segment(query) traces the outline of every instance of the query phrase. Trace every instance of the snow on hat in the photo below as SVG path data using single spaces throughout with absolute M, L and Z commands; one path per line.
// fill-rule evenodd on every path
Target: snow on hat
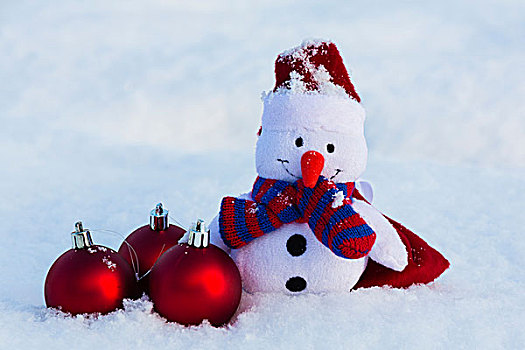
M 305 41 L 299 46 L 283 52 L 277 58 L 275 64 L 275 71 L 276 83 L 272 92 L 263 95 L 264 109 L 262 120 L 262 129 L 267 130 L 292 130 L 301 127 L 308 129 L 322 129 L 330 131 L 348 131 L 356 128 L 361 129 L 365 118 L 365 112 L 360 103 L 360 98 L 355 89 L 348 74 L 339 51 L 334 43 L 327 41 Z

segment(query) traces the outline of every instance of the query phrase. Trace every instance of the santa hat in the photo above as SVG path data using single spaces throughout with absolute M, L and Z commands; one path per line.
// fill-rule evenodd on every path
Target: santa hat
M 306 41 L 299 46 L 281 53 L 277 58 L 275 64 L 276 83 L 272 92 L 263 95 L 264 109 L 262 120 L 262 129 L 267 130 L 293 130 L 298 128 L 315 129 L 321 128 L 329 131 L 342 132 L 362 127 L 365 117 L 365 112 L 360 103 L 360 98 L 351 81 L 340 54 L 334 43 L 326 41 Z
M 353 289 L 366 288 L 378 286 L 388 286 L 396 288 L 407 288 L 415 284 L 426 284 L 432 282 L 451 266 L 449 261 L 438 251 L 432 247 L 420 237 L 400 223 L 384 215 L 397 232 L 406 250 L 408 257 L 408 265 L 401 271 L 395 271 L 379 264 L 369 258 L 366 268 L 361 277 Z M 353 197 L 364 201 L 370 204 L 359 192 L 358 190 L 354 190 Z

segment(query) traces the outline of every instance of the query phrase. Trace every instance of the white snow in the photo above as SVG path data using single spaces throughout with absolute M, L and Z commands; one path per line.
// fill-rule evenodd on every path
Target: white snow
M 332 41 L 327 39 L 315 38 L 307 39 L 303 40 L 301 44 L 289 49 L 281 50 L 281 54 L 279 60 L 285 57 L 290 56 L 294 59 L 303 61 L 308 58 L 305 51 L 305 48 L 312 47 L 316 49 L 311 52 L 315 55 L 318 49 L 317 48 L 326 42 L 331 43 Z
M 0 208 L 0 349 L 204 348 L 209 349 L 236 348 L 521 348 L 525 342 L 522 326 L 525 322 L 524 230 L 525 146 L 523 43 L 524 4 L 519 1 L 450 1 L 422 4 L 381 1 L 370 3 L 269 1 L 251 5 L 241 0 L 226 2 L 138 2 L 2 2 L 0 9 Z M 402 290 L 376 288 L 338 295 L 244 295 L 239 313 L 228 328 L 214 328 L 208 325 L 188 328 L 164 322 L 147 300 L 127 302 L 125 309 L 99 318 L 65 317 L 43 306 L 43 284 L 48 268 L 59 255 L 71 247 L 70 234 L 76 221 L 82 220 L 86 227 L 118 231 L 125 235 L 148 222 L 150 208 L 161 201 L 182 224 L 215 217 L 222 196 L 249 191 L 255 178 L 253 147 L 261 115 L 260 91 L 273 88 L 273 62 L 280 51 L 295 46 L 307 37 L 328 37 L 338 45 L 368 114 L 366 128 L 370 159 L 364 178 L 374 183 L 374 206 L 413 229 L 451 261 L 451 269 L 433 284 Z M 122 241 L 118 235 L 92 230 L 93 242 L 116 249 Z
M 104 256 L 102 259 L 103 263 L 105 263 L 109 270 L 114 271 L 115 271 L 117 265 L 116 264 L 116 263 L 112 261 L 110 256 Z
M 337 208 L 343 205 L 343 202 L 345 198 L 344 192 L 342 191 L 338 191 L 335 195 L 332 204 L 332 208 Z

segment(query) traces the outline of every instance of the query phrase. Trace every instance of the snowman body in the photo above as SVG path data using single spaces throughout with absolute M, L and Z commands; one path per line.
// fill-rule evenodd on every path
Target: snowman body
M 270 234 L 264 236 L 239 249 L 233 249 L 229 251 L 231 256 L 236 263 L 242 276 L 243 288 L 250 293 L 259 292 L 281 292 L 285 293 L 347 291 L 358 281 L 367 264 L 368 257 L 357 259 L 346 259 L 336 256 L 318 241 L 307 224 L 303 223 L 292 223 L 284 225 Z M 212 234 L 212 242 L 224 249 L 228 250 L 216 234 Z M 210 228 L 214 233 L 218 232 L 217 220 L 213 220 Z M 251 192 L 238 197 L 242 199 L 251 199 Z
M 307 61 L 302 75 L 290 73 L 288 83 L 263 96 L 264 106 L 261 131 L 257 141 L 255 159 L 257 173 L 261 178 L 279 180 L 291 183 L 303 180 L 304 166 L 300 163 L 304 154 L 313 151 L 325 160 L 319 175 L 335 183 L 355 182 L 365 170 L 367 159 L 367 148 L 364 132 L 365 112 L 356 97 L 350 98 L 347 90 L 335 84 L 322 65 L 315 69 Z M 231 254 L 240 271 L 244 289 L 249 292 L 280 292 L 291 293 L 314 292 L 348 292 L 357 282 L 365 269 L 369 258 L 393 270 L 402 271 L 407 264 L 407 252 L 396 231 L 382 214 L 368 203 L 350 198 L 351 194 L 346 195 L 352 207 L 375 233 L 376 239 L 368 255 L 357 259 L 341 258 L 320 242 L 306 223 L 292 222 L 260 237 L 237 249 L 229 249 L 223 242 L 217 217 L 210 223 L 211 241 Z M 304 46 L 285 53 L 290 61 L 308 59 Z M 308 91 L 304 81 L 305 69 L 312 69 L 310 76 L 316 80 L 316 91 Z M 319 46 L 314 43 L 311 52 L 324 54 Z M 246 193 L 238 198 L 253 200 L 251 193 Z M 333 203 L 334 207 L 345 198 L 334 198 Z
M 353 260 L 341 258 L 330 252 L 317 240 L 307 224 L 292 223 L 285 225 L 269 235 L 265 236 L 243 249 L 235 249 L 231 255 L 240 268 L 245 288 L 249 292 L 283 292 L 287 293 L 310 292 L 316 293 L 338 291 L 349 291 L 358 281 L 366 266 L 368 257 Z M 252 264 L 256 261 L 262 264 Z

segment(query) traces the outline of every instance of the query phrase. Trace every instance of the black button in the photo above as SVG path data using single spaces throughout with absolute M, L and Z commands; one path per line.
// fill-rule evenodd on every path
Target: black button
M 297 234 L 293 234 L 288 240 L 286 244 L 287 250 L 292 256 L 299 256 L 303 254 L 306 250 L 306 246 L 307 242 L 305 237 L 303 235 Z
M 289 279 L 286 283 L 286 287 L 289 291 L 294 292 L 299 292 L 305 289 L 307 284 L 306 280 L 304 278 L 296 276 Z

